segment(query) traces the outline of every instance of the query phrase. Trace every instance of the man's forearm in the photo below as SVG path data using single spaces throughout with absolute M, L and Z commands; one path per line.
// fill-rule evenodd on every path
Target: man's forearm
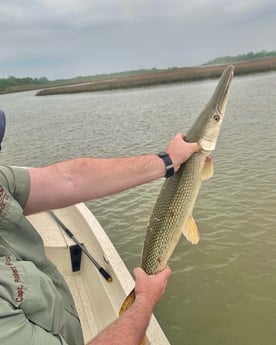
M 66 161 L 51 165 L 47 167 L 29 169 L 31 186 L 29 198 L 23 212 L 27 215 L 32 213 L 50 209 L 64 207 L 75 203 L 82 202 L 116 193 L 157 179 L 166 175 L 166 168 L 163 160 L 155 154 L 135 157 L 102 159 L 96 158 L 80 158 Z M 188 143 L 183 140 L 183 135 L 178 134 L 168 144 L 167 151 L 172 161 L 175 173 L 179 169 L 180 165 L 184 162 L 195 152 L 199 151 L 199 146 L 195 143 Z
M 72 186 L 75 195 L 79 194 L 80 199 L 86 194 L 87 200 L 97 198 L 116 193 L 159 178 L 165 176 L 165 167 L 163 162 L 157 155 L 145 155 L 136 157 L 122 158 L 100 159 L 83 159 L 79 159 L 79 162 L 69 161 L 60 167 L 64 176 L 70 170 L 73 184 Z
M 73 204 L 113 194 L 159 178 L 165 175 L 165 167 L 163 161 L 156 155 L 146 155 L 137 157 L 104 159 L 96 158 L 79 158 L 58 163 L 46 167 L 29 169 L 31 182 L 31 189 L 29 198 L 25 210 L 25 214 L 28 214 L 48 209 L 64 207 Z
M 140 345 L 146 333 L 147 328 L 152 314 L 152 309 L 145 300 L 140 302 L 136 301 L 121 317 L 116 320 L 96 337 L 90 341 L 87 345 Z

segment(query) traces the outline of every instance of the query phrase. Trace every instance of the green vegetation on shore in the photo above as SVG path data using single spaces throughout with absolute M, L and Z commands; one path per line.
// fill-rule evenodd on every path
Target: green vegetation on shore
M 46 86 L 49 82 L 46 77 L 40 78 L 32 78 L 28 77 L 24 78 L 17 78 L 13 76 L 8 77 L 10 78 L 0 79 L 0 93 L 17 92 L 15 91 L 28 90 L 42 88 Z
M 107 78 L 111 77 L 114 78 L 121 76 L 124 76 L 132 74 L 138 74 L 146 72 L 151 70 L 142 69 L 142 70 L 129 71 L 107 74 L 99 74 L 92 76 L 80 76 L 68 79 L 58 79 L 53 81 L 49 80 L 45 77 L 35 78 L 25 77 L 27 78 L 18 78 L 14 76 L 11 76 L 7 78 L 0 79 L 0 94 L 32 90 L 41 89 L 49 87 L 62 86 L 78 84 L 82 83 L 93 82 Z M 156 70 L 158 69 L 153 68 L 152 71 Z
M 267 52 L 264 50 L 261 51 L 256 53 L 250 52 L 246 54 L 235 56 L 231 56 L 219 57 L 206 63 L 206 64 L 203 65 L 225 64 L 229 64 L 239 62 L 243 62 L 267 58 L 276 58 L 276 51 L 273 51 Z
M 195 67 L 187 67 L 181 68 L 177 67 L 173 67 L 166 69 L 162 69 L 153 68 L 149 70 L 144 70 L 128 71 L 117 73 L 80 77 L 50 81 L 46 77 L 36 78 L 17 78 L 13 76 L 5 79 L 0 79 L 0 94 L 7 93 L 43 89 L 37 94 L 41 95 L 61 93 L 67 93 L 108 90 L 122 88 L 145 86 L 184 81 L 199 80 L 209 78 L 215 78 L 219 76 L 224 64 L 235 64 L 236 74 L 243 74 L 263 72 L 276 70 L 276 51 L 267 52 L 265 50 L 256 53 L 251 52 L 247 54 L 233 57 L 229 56 L 216 58 L 201 66 Z

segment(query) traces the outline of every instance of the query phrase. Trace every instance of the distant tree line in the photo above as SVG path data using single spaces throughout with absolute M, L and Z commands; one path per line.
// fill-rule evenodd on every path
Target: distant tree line
M 272 51 L 268 52 L 266 50 L 262 50 L 262 51 L 256 53 L 252 52 L 250 52 L 246 54 L 234 56 L 229 56 L 219 57 L 212 60 L 204 64 L 204 65 L 223 64 L 238 62 L 248 61 L 266 58 L 276 57 L 276 51 Z
M 36 78 L 32 78 L 28 77 L 24 78 L 19 78 L 12 76 L 9 77 L 4 79 L 0 79 L 0 92 L 4 92 L 8 90 L 20 90 L 21 87 L 25 87 L 24 88 L 29 86 L 30 89 L 36 87 L 40 85 L 45 85 L 48 83 L 48 79 L 46 77 Z
M 19 78 L 12 76 L 4 79 L 0 79 L 0 93 L 19 92 L 19 91 L 32 90 L 42 88 L 57 86 L 62 86 L 81 83 L 85 83 L 99 80 L 104 79 L 108 77 L 112 77 L 113 78 L 126 76 L 132 74 L 139 74 L 150 71 L 145 69 L 129 71 L 118 72 L 109 74 L 99 74 L 92 76 L 80 76 L 68 79 L 48 80 L 46 77 L 34 78 L 27 77 L 23 78 Z M 151 71 L 158 71 L 158 69 L 152 67 Z

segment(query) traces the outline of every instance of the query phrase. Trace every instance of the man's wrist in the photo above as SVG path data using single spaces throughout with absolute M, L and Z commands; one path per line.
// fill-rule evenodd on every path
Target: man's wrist
M 158 157 L 160 157 L 163 161 L 165 166 L 166 172 L 165 177 L 168 178 L 174 175 L 174 166 L 172 161 L 168 153 L 166 152 L 160 152 L 159 154 L 158 152 Z
M 157 302 L 155 299 L 151 298 L 148 296 L 144 296 L 140 294 L 138 295 L 136 295 L 134 305 L 135 306 L 140 309 L 142 309 L 145 314 L 151 315 L 153 312 L 154 308 L 157 303 Z

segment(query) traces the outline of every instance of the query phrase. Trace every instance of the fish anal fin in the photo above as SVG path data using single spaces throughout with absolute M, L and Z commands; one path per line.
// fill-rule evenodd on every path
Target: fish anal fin
M 199 242 L 200 238 L 200 236 L 197 224 L 196 224 L 192 215 L 191 215 L 186 223 L 184 227 L 183 234 L 187 240 L 188 241 L 193 244 L 197 244 Z
M 212 158 L 208 156 L 205 161 L 203 168 L 201 172 L 201 178 L 202 180 L 206 180 L 212 177 L 213 177 L 214 173 L 214 168 Z

